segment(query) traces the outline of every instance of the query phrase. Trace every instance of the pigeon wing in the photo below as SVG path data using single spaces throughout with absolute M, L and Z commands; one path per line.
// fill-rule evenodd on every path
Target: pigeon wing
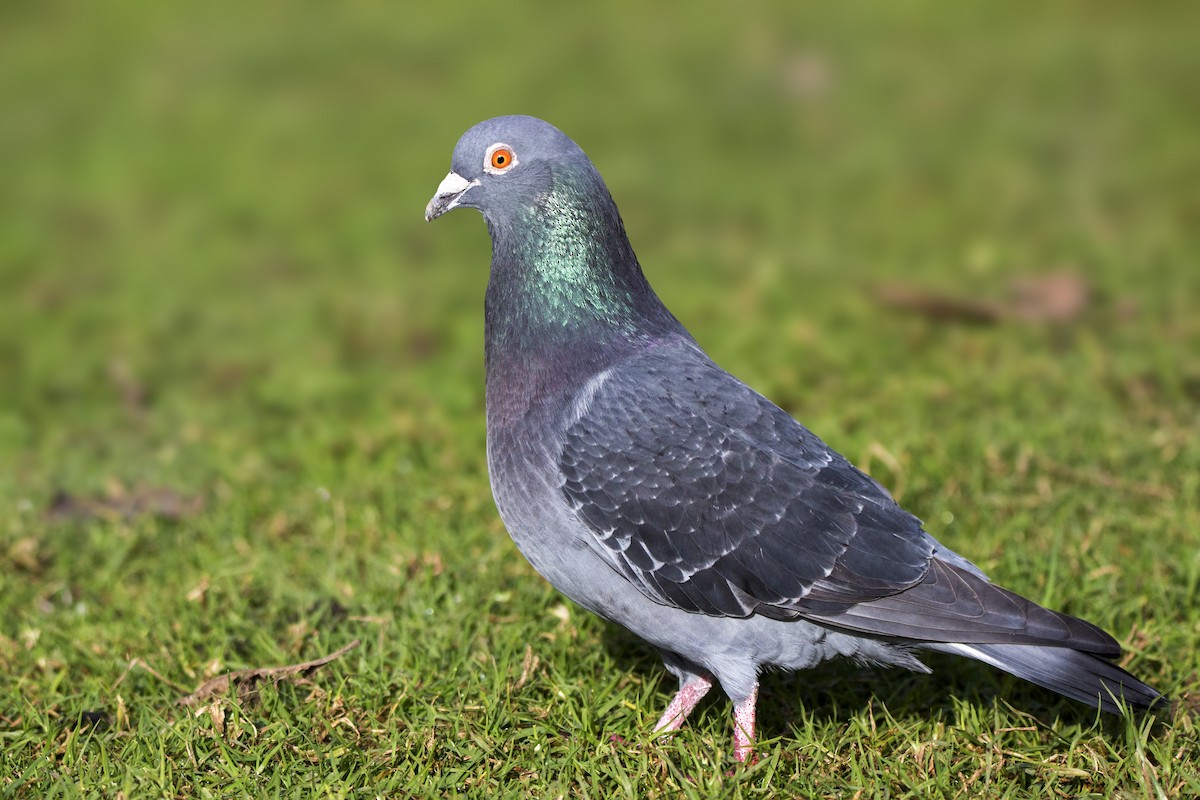
M 942 547 L 878 485 L 783 411 L 714 364 L 690 342 L 650 349 L 602 374 L 576 400 L 559 459 L 563 494 L 618 570 L 651 599 L 695 612 L 733 616 L 760 614 L 783 619 L 804 617 L 862 633 L 931 642 L 1022 643 L 1073 647 L 1110 658 L 1120 652 L 1117 642 L 1094 625 L 1044 608 L 993 583 L 966 560 Z
M 563 494 L 618 570 L 651 599 L 700 613 L 741 616 L 757 613 L 788 619 L 812 610 L 836 613 L 854 604 L 893 595 L 923 580 L 937 543 L 879 486 L 776 406 L 716 366 L 690 342 L 652 348 L 600 375 L 576 399 L 559 458 Z

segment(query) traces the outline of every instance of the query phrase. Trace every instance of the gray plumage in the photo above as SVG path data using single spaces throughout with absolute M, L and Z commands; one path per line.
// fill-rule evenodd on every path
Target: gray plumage
M 1051 611 L 991 583 L 973 564 L 939 544 L 885 490 L 775 405 L 714 364 L 651 290 L 630 247 L 617 209 L 596 169 L 573 141 L 542 120 L 521 116 L 490 119 L 464 133 L 455 150 L 450 173 L 425 211 L 428 220 L 460 205 L 483 212 L 494 251 L 486 301 L 488 462 L 495 502 L 517 546 L 543 576 L 578 604 L 633 631 L 656 647 L 682 687 L 656 728 L 674 730 L 715 680 L 735 703 L 735 756 L 751 755 L 758 673 L 766 666 L 804 669 L 836 656 L 927 672 L 914 653 L 923 649 L 966 655 L 1106 711 L 1150 707 L 1162 697 L 1113 663 L 1121 648 L 1108 634 L 1088 622 Z

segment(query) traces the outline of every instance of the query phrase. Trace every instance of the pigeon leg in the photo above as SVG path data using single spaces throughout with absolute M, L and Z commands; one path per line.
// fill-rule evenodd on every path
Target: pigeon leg
M 686 681 L 682 683 L 678 691 L 655 726 L 655 732 L 679 730 L 688 715 L 713 686 L 713 678 L 708 675 L 692 675 Z
M 734 716 L 735 727 L 734 734 L 734 756 L 740 762 L 746 762 L 753 763 L 757 760 L 754 753 L 754 744 L 756 732 L 756 704 L 759 684 L 755 683 L 749 695 L 744 699 L 735 703 Z

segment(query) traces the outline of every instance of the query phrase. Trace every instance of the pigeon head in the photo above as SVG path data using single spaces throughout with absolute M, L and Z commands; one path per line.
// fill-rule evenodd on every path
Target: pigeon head
M 535 117 L 515 115 L 493 118 L 477 124 L 462 135 L 454 150 L 451 172 L 444 178 L 425 210 L 425 220 L 430 221 L 457 207 L 475 208 L 483 214 L 490 227 L 510 227 L 515 215 L 544 203 L 555 186 L 556 177 L 570 173 L 586 174 L 600 181 L 587 157 L 572 140 L 552 125 Z
M 636 342 L 667 335 L 687 336 L 648 285 L 630 245 L 616 205 L 597 170 L 577 144 L 551 124 L 529 116 L 504 116 L 481 122 L 462 135 L 454 150 L 451 169 L 424 210 L 428 221 L 460 206 L 481 211 L 492 239 L 492 259 L 485 308 L 489 374 L 504 372 L 507 381 L 520 369 L 536 370 L 542 378 L 551 371 L 561 380 L 597 369 L 600 363 L 617 357 Z

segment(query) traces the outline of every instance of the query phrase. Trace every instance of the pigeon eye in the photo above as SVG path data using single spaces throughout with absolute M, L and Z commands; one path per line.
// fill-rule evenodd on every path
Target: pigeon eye
M 498 143 L 490 147 L 488 151 L 485 162 L 485 171 L 494 174 L 503 173 L 516 164 L 517 160 L 512 150 L 508 145 Z

